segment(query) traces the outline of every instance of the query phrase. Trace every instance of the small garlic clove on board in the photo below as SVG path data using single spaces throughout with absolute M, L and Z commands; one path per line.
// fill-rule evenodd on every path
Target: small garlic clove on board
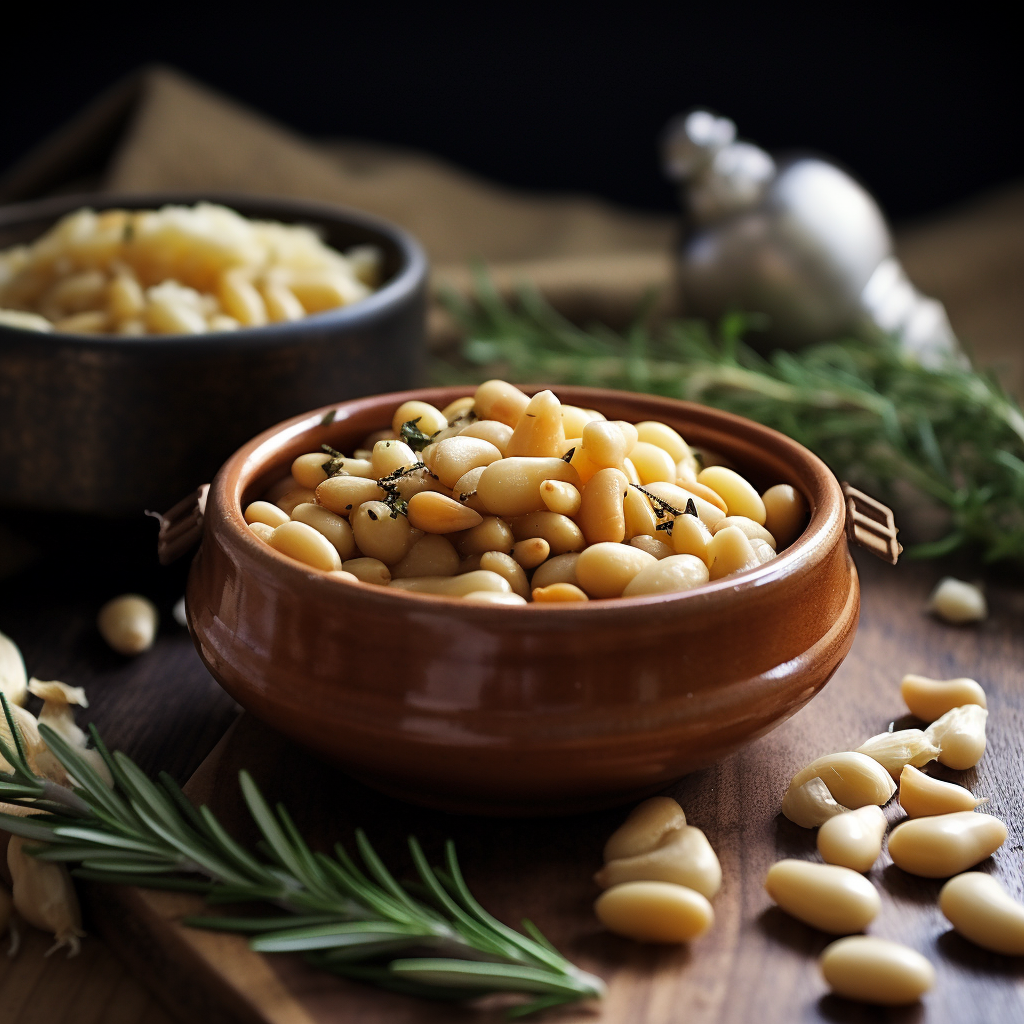
M 901 944 L 871 936 L 851 936 L 831 943 L 820 956 L 819 963 L 824 978 L 834 993 L 858 1001 L 888 1006 L 898 1006 L 914 1003 L 935 985 L 935 970 L 929 961 L 919 953 Z
M 13 883 L 13 903 L 18 912 L 27 922 L 40 929 L 54 934 L 56 941 L 50 952 L 67 945 L 69 956 L 77 955 L 80 949 L 80 940 L 85 934 L 82 928 L 80 907 L 69 873 L 63 864 L 40 860 L 24 851 L 26 840 L 19 836 L 11 836 L 8 847 L 8 863 Z
M 856 750 L 871 757 L 884 767 L 894 779 L 898 780 L 904 766 L 908 764 L 919 767 L 938 757 L 940 749 L 925 732 L 919 729 L 907 729 L 882 733 L 868 739 Z
M 713 924 L 714 912 L 710 903 L 702 894 L 683 886 L 659 881 L 631 881 L 607 889 L 595 902 L 595 913 L 605 927 L 616 934 L 642 942 L 667 943 L 677 944 L 690 941 L 705 933 Z
M 632 857 L 611 860 L 594 877 L 597 884 L 604 888 L 631 881 L 661 881 L 674 883 L 695 890 L 710 900 L 721 887 L 722 873 L 719 860 L 703 832 L 696 827 L 685 825 L 666 833 L 655 847 Z
M 604 850 L 604 858 L 606 862 L 626 857 L 632 857 L 651 849 L 657 845 L 668 831 L 686 826 L 686 817 L 678 802 L 669 797 L 657 796 L 643 801 L 632 810 L 624 822 L 607 840 Z
M 799 787 L 814 778 L 820 778 L 838 803 L 852 810 L 867 804 L 885 805 L 895 792 L 896 786 L 890 775 L 877 761 L 865 754 L 853 751 L 847 751 L 824 755 L 794 775 L 789 788 Z
M 909 765 L 904 768 L 900 777 L 898 801 L 908 817 L 915 818 L 973 810 L 987 801 L 987 798 L 977 798 L 964 787 L 934 778 Z
M 930 723 L 957 707 L 969 704 L 976 704 L 987 709 L 986 691 L 974 680 L 966 677 L 947 680 L 936 680 L 916 674 L 906 674 L 901 681 L 901 694 L 910 712 L 918 718 Z
M 939 908 L 960 935 L 984 949 L 1005 955 L 1016 956 L 1024 955 L 1024 905 L 1013 899 L 995 877 L 979 872 L 967 872 L 950 879 L 939 893 Z
M 5 634 L 0 631 L 0 691 L 5 694 L 10 704 L 24 706 L 27 696 L 27 675 L 23 659 L 19 647 Z
M 908 873 L 929 878 L 944 878 L 964 872 L 993 854 L 1006 840 L 1008 831 L 1004 823 L 990 815 L 969 811 L 910 819 L 900 824 L 890 834 L 888 845 L 889 853 L 896 865 Z
M 939 748 L 938 759 L 940 763 L 954 769 L 963 770 L 973 767 L 979 762 L 986 748 L 985 730 L 988 713 L 986 709 L 975 704 L 968 704 L 949 711 L 930 725 L 924 732 Z
M 106 642 L 117 652 L 126 656 L 133 656 L 141 653 L 151 647 L 155 639 L 158 623 L 158 614 L 154 605 L 145 597 L 135 594 L 125 594 L 111 600 L 102 607 L 97 618 L 98 629 Z
M 946 622 L 959 625 L 980 621 L 986 618 L 988 614 L 987 602 L 983 593 L 978 587 L 952 577 L 944 577 L 935 587 L 928 600 L 927 609 Z
M 850 810 L 836 802 L 825 783 L 817 776 L 798 786 L 790 785 L 783 799 L 781 810 L 785 817 L 804 828 L 812 828 L 820 826 L 830 819 Z
M 817 836 L 817 849 L 826 863 L 843 866 L 862 873 L 872 868 L 881 852 L 882 843 L 888 824 L 884 812 L 876 805 L 868 805 L 836 816 L 823 824 Z
M 845 867 L 786 858 L 773 865 L 766 876 L 764 887 L 770 897 L 785 911 L 804 923 L 828 933 L 842 935 L 862 931 L 878 914 L 881 904 L 879 894 L 870 881 L 857 872 Z

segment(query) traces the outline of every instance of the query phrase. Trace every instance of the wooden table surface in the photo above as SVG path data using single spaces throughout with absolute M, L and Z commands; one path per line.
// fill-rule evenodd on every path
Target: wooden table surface
M 589 921 L 590 873 L 598 864 L 601 841 L 621 816 L 612 812 L 526 826 L 540 842 L 537 871 L 497 888 L 486 877 L 492 842 L 473 839 L 474 823 L 450 819 L 434 827 L 459 836 L 467 874 L 498 912 L 531 916 L 567 946 L 568 953 L 612 980 L 613 997 L 604 1008 L 555 1012 L 550 1019 L 645 1023 L 673 1019 L 683 1005 L 691 1023 L 756 1018 L 766 1021 L 955 1021 L 1024 1019 L 1024 963 L 979 952 L 950 933 L 933 903 L 940 884 L 903 875 L 883 856 L 871 877 L 883 894 L 883 911 L 872 931 L 918 947 L 936 963 L 940 983 L 922 1007 L 884 1013 L 826 996 L 812 960 L 827 940 L 772 908 L 760 885 L 769 863 L 784 856 L 814 857 L 814 836 L 776 815 L 790 774 L 817 754 L 853 746 L 902 717 L 897 681 L 905 670 L 943 677 L 967 674 L 978 678 L 990 694 L 989 750 L 977 770 L 963 774 L 962 782 L 991 799 L 990 810 L 1010 825 L 1011 837 L 986 868 L 995 871 L 1019 899 L 1024 893 L 1022 868 L 1024 684 L 1024 580 L 1009 574 L 987 578 L 992 616 L 978 627 L 952 628 L 922 614 L 929 587 L 946 571 L 970 575 L 970 563 L 889 567 L 858 554 L 863 588 L 862 620 L 852 653 L 822 694 L 783 726 L 726 762 L 683 779 L 672 789 L 692 821 L 705 829 L 722 862 L 726 882 L 716 901 L 716 927 L 690 949 L 656 951 L 606 936 L 588 925 L 585 934 L 564 934 L 564 920 Z M 168 612 L 183 588 L 184 567 L 159 570 L 149 555 L 152 525 L 80 523 L 7 516 L 1 521 L 32 541 L 40 553 L 34 563 L 0 585 L 0 628 L 19 642 L 31 674 L 84 686 L 92 704 L 82 719 L 97 721 L 110 745 L 126 750 L 148 771 L 165 768 L 182 781 L 189 777 L 236 716 L 236 709 L 202 667 L 185 631 L 173 623 Z M 94 935 L 77 959 L 41 958 L 50 940 L 33 932 L 15 959 L 0 958 L 0 1024 L 99 1024 L 170 1024 L 168 1013 Z M 150 594 L 165 616 L 155 648 L 131 662 L 108 652 L 94 631 L 95 612 L 105 598 L 131 588 Z M 379 1010 L 358 1020 L 473 1020 L 473 1013 L 439 1014 L 437 1007 L 382 995 Z M 425 813 L 389 805 L 382 821 L 362 820 L 376 834 L 431 827 Z M 565 862 L 579 860 L 579 881 L 559 892 L 550 885 Z M 511 837 L 516 827 L 499 823 L 494 834 Z

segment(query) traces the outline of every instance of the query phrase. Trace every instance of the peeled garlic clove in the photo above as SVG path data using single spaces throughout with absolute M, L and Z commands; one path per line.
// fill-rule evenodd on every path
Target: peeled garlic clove
M 818 827 L 833 817 L 847 812 L 849 809 L 837 803 L 823 781 L 819 777 L 814 777 L 799 787 L 791 784 L 783 799 L 781 810 L 785 816 L 799 826 L 806 828 Z
M 145 597 L 135 594 L 124 594 L 106 603 L 100 610 L 97 621 L 98 628 L 105 641 L 117 652 L 127 656 L 137 655 L 151 647 L 155 639 L 158 623 L 158 614 L 154 605 Z
M 973 812 L 958 812 L 908 820 L 897 826 L 890 835 L 888 845 L 889 853 L 896 865 L 909 873 L 928 878 L 944 878 L 963 872 L 990 856 L 1005 842 L 1008 832 L 1004 823 L 990 815 Z
M 1024 955 L 1024 905 L 1014 900 L 996 879 L 980 872 L 969 872 L 950 879 L 943 887 L 939 895 L 939 907 L 958 933 L 982 948 L 1005 955 L 1017 956 Z
M 887 820 L 883 811 L 876 805 L 867 805 L 861 808 L 835 816 L 823 824 L 817 836 L 817 847 L 826 863 L 843 866 L 862 873 L 871 869 L 881 852 L 882 842 L 887 826 Z
M 829 754 L 817 759 L 794 776 L 790 784 L 790 788 L 798 787 L 814 778 L 820 778 L 838 803 L 853 809 L 869 804 L 884 805 L 897 789 L 895 783 L 888 772 L 874 759 L 863 753 L 848 751 Z
M 881 904 L 877 889 L 862 875 L 846 867 L 792 859 L 785 859 L 773 865 L 766 876 L 764 887 L 770 897 L 784 910 L 804 923 L 832 934 L 847 934 L 863 930 L 878 914 Z
M 852 936 L 831 943 L 820 956 L 819 965 L 825 980 L 835 994 L 851 999 L 875 1004 L 898 1006 L 915 1002 L 935 985 L 935 971 L 929 961 L 919 953 L 901 944 L 871 936 Z
M 952 709 L 930 725 L 924 732 L 939 749 L 938 758 L 940 763 L 954 769 L 963 770 L 973 767 L 979 762 L 986 748 L 985 726 L 988 714 L 988 710 L 973 703 Z
M 605 862 L 625 857 L 631 857 L 651 849 L 657 845 L 667 832 L 687 824 L 685 814 L 679 804 L 671 797 L 657 796 L 644 801 L 634 808 L 625 821 L 609 838 L 604 849 Z
M 633 881 L 614 886 L 603 893 L 595 903 L 595 912 L 600 921 L 609 931 L 641 942 L 674 943 L 688 942 L 706 932 L 714 921 L 714 912 L 708 900 L 700 893 L 682 886 L 660 881 Z
M 36 718 L 28 711 L 16 705 L 10 705 L 11 716 L 19 730 L 27 759 L 30 767 L 34 767 L 35 757 L 46 748 L 38 730 L 38 724 Z M 11 750 L 15 750 L 15 744 L 5 716 L 0 713 L 0 737 Z M 0 771 L 10 771 L 11 767 L 1 755 L 0 758 Z
M 5 634 L 0 631 L 0 689 L 6 696 L 10 704 L 24 706 L 27 696 L 27 675 L 23 659 L 19 647 Z
M 857 749 L 875 760 L 887 770 L 894 780 L 898 780 L 904 766 L 908 764 L 919 767 L 936 758 L 939 754 L 939 748 L 921 729 L 908 729 L 878 734 L 870 738 Z
M 977 798 L 965 788 L 955 784 L 932 778 L 908 764 L 900 775 L 898 802 L 910 818 L 938 815 L 972 810 L 986 802 L 986 798 Z
M 704 833 L 698 828 L 685 825 L 666 833 L 656 847 L 635 856 L 611 860 L 594 876 L 597 884 L 604 888 L 632 881 L 663 881 L 685 886 L 698 892 L 710 900 L 721 887 L 722 873 L 719 861 Z
M 88 707 L 88 702 L 83 687 L 72 687 L 62 682 L 56 681 L 43 681 L 33 677 L 29 682 L 28 686 L 29 692 L 47 702 L 69 705 L 73 704 L 83 707 Z
M 70 704 L 45 701 L 38 720 L 40 725 L 45 725 L 52 729 L 72 746 L 85 749 L 88 742 L 87 734 L 75 723 L 73 708 Z
M 906 674 L 901 682 L 901 694 L 908 708 L 913 715 L 927 722 L 932 722 L 957 707 L 974 703 L 986 709 L 987 702 L 984 690 L 975 680 L 968 678 L 958 678 L 947 680 L 936 680 L 913 674 Z
M 24 852 L 25 840 L 19 836 L 11 836 L 8 847 L 8 866 L 13 880 L 13 903 L 18 912 L 27 922 L 40 929 L 54 933 L 56 942 L 49 952 L 64 946 L 69 947 L 69 956 L 75 956 L 80 951 L 80 940 L 85 934 L 82 928 L 80 907 L 68 872 L 64 864 L 40 860 Z
M 955 624 L 964 624 L 985 619 L 988 614 L 987 603 L 983 593 L 978 587 L 951 577 L 944 577 L 937 585 L 928 599 L 927 609 L 945 621 Z

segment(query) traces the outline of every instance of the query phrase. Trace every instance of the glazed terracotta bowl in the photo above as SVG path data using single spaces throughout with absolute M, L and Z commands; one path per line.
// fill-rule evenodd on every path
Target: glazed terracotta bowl
M 859 584 L 844 532 L 844 501 L 838 482 L 819 458 L 783 435 L 739 417 L 680 401 L 590 388 L 555 387 L 560 398 L 619 419 L 665 421 L 692 443 L 722 452 L 760 488 L 785 481 L 804 493 L 812 511 L 805 532 L 777 558 L 757 568 L 686 592 L 560 605 L 490 606 L 335 581 L 272 550 L 246 527 L 241 509 L 287 472 L 293 458 L 324 443 L 349 451 L 372 431 L 389 425 L 394 408 L 406 398 L 421 398 L 440 407 L 472 389 L 432 389 L 353 400 L 292 419 L 252 439 L 226 462 L 210 488 L 202 542 L 186 587 L 189 622 L 202 660 L 227 691 L 252 714 L 382 791 L 439 808 L 495 814 L 555 813 L 612 805 L 652 792 L 695 768 L 717 761 L 787 719 L 826 684 L 851 647 L 859 612 Z M 333 423 L 321 422 L 335 408 Z

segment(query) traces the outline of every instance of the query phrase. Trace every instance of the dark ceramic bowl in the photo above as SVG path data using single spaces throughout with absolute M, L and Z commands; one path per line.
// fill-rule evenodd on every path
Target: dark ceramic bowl
M 407 232 L 371 216 L 326 204 L 236 195 L 80 195 L 0 208 L 0 248 L 35 240 L 63 215 L 81 207 L 145 209 L 206 201 L 227 205 L 247 217 L 313 225 L 335 249 L 373 243 L 384 252 L 384 283 L 376 293 L 358 303 L 289 323 L 207 335 L 124 337 L 109 335 L 44 334 L 0 325 L 0 506 L 113 515 L 133 515 L 147 508 L 163 510 L 207 479 L 239 445 L 268 426 L 311 407 L 346 398 L 408 387 L 415 383 L 423 343 L 427 265 L 422 249 Z
M 770 563 L 689 591 L 577 603 L 497 607 L 334 580 L 275 551 L 246 526 L 241 509 L 287 473 L 293 458 L 326 442 L 347 452 L 372 431 L 388 425 L 399 402 L 415 396 L 441 407 L 472 389 L 446 388 L 342 402 L 328 425 L 322 408 L 268 430 L 232 455 L 209 489 L 201 548 L 191 570 L 185 599 L 193 638 L 204 663 L 230 694 L 251 713 L 377 787 L 407 799 L 447 809 L 496 814 L 551 813 L 616 804 L 652 792 L 697 767 L 715 762 L 779 724 L 810 700 L 833 674 L 852 644 L 859 611 L 859 580 L 846 544 L 844 497 L 834 476 L 816 456 L 796 442 L 749 420 L 687 402 L 592 388 L 555 386 L 560 399 L 634 422 L 653 418 L 670 424 L 692 443 L 722 452 L 759 487 L 788 482 L 805 494 L 812 514 L 802 535 Z

